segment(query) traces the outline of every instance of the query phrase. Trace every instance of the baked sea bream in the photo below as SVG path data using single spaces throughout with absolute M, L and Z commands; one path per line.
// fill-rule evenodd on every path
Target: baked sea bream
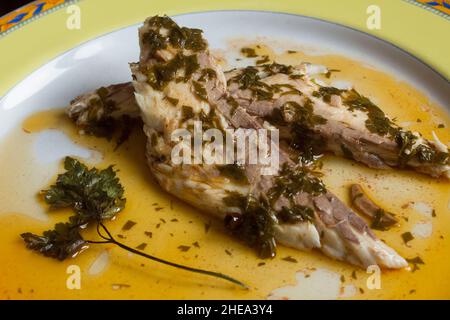
M 449 176 L 448 148 L 438 141 L 426 141 L 419 134 L 402 129 L 389 119 L 379 107 L 353 89 L 343 90 L 322 85 L 310 77 L 307 64 L 288 66 L 275 63 L 224 72 L 210 51 L 200 29 L 180 27 L 168 17 L 153 17 L 147 19 L 139 31 L 141 52 L 139 62 L 131 65 L 134 82 L 104 87 L 74 99 L 66 112 L 85 133 L 95 133 L 97 129 L 119 122 L 125 117 L 142 119 L 144 131 L 147 136 L 147 160 L 151 171 L 162 188 L 203 211 L 223 219 L 231 233 L 256 249 L 261 257 L 274 257 L 278 243 L 301 250 L 317 249 L 330 257 L 363 267 L 375 265 L 385 268 L 404 268 L 408 263 L 386 244 L 377 238 L 365 221 L 328 190 L 315 170 L 315 161 L 322 151 L 330 151 L 376 168 L 409 167 L 433 176 Z M 271 149 L 279 155 L 279 170 L 271 175 L 263 175 L 264 166 L 256 164 L 174 164 L 171 160 L 172 150 L 177 143 L 170 138 L 176 130 L 182 129 L 192 133 L 199 122 L 204 130 L 213 128 L 223 132 L 242 128 L 256 130 L 267 128 L 279 129 L 281 143 Z

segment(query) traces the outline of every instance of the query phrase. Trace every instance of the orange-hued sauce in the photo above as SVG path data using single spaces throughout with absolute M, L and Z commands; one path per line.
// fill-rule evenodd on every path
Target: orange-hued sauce
M 351 284 L 357 289 L 352 298 L 450 298 L 450 260 L 448 256 L 450 249 L 450 183 L 407 171 L 377 171 L 352 162 L 332 156 L 325 156 L 323 168 L 325 184 L 349 205 L 348 186 L 353 183 L 359 183 L 381 207 L 400 216 L 400 226 L 384 232 L 376 231 L 377 235 L 406 258 L 420 256 L 425 263 L 415 272 L 408 270 L 384 271 L 381 277 L 381 289 L 369 290 L 366 284 L 369 275 L 366 271 L 328 258 L 317 252 L 302 252 L 280 246 L 276 258 L 264 261 L 257 258 L 254 252 L 226 233 L 221 222 L 209 217 L 162 191 L 152 179 L 145 160 L 145 137 L 142 130 L 136 129 L 128 141 L 114 152 L 114 144 L 104 139 L 80 135 L 61 108 L 30 115 L 17 130 L 13 130 L 0 144 L 0 299 L 64 299 L 68 298 L 149 299 L 255 299 L 266 298 L 274 289 L 296 283 L 295 276 L 297 271 L 323 268 L 342 275 L 342 287 Z M 40 163 L 33 160 L 32 136 L 48 129 L 60 130 L 81 147 L 94 150 L 104 156 L 94 165 L 99 168 L 114 164 L 124 188 L 127 201 L 125 210 L 107 224 L 113 235 L 123 235 L 121 241 L 132 247 L 147 243 L 146 252 L 168 260 L 195 267 L 222 272 L 250 285 L 250 290 L 243 290 L 222 280 L 183 271 L 135 256 L 111 245 L 95 244 L 75 257 L 62 262 L 47 258 L 26 249 L 19 235 L 26 231 L 40 233 L 67 219 L 70 210 L 47 212 L 37 193 L 52 183 L 62 168 Z M 308 55 L 302 52 L 276 54 L 268 47 L 260 44 L 256 51 L 259 55 L 266 55 L 280 63 L 297 64 L 303 60 L 341 70 L 326 81 L 343 80 L 353 83 L 358 91 L 372 98 L 392 118 L 396 117 L 398 123 L 411 122 L 409 129 L 419 131 L 427 138 L 432 138 L 433 129 L 444 143 L 450 141 L 449 118 L 445 111 L 411 86 L 360 62 L 336 55 Z M 401 236 L 421 220 L 432 221 L 432 235 L 426 239 L 416 238 L 405 245 Z M 71 265 L 79 266 L 81 273 L 81 289 L 68 289 L 66 283 L 69 276 L 66 269 Z M 435 210 L 435 217 L 426 218 L 411 206 L 411 202 L 425 202 Z M 92 265 L 101 254 L 108 257 L 106 264 L 96 274 L 92 274 Z M 138 223 L 128 231 L 120 230 L 129 219 Z M 82 234 L 87 239 L 96 239 L 96 233 L 90 229 Z M 181 245 L 191 246 L 185 253 L 177 248 Z M 295 258 L 297 263 L 282 260 L 287 256 Z M 446 128 L 437 128 L 441 122 Z M 35 174 L 50 171 L 47 175 Z M 144 232 L 152 232 L 151 238 Z

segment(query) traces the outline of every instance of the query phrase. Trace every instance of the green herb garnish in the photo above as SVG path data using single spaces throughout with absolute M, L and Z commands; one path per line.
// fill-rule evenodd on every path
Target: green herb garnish
M 167 43 L 173 46 L 173 47 L 195 51 L 203 50 L 208 46 L 202 36 L 202 30 L 193 28 L 181 27 L 176 24 L 169 16 L 154 16 L 146 22 L 149 26 L 153 28 L 150 32 L 156 33 L 158 37 L 152 36 L 144 35 L 143 40 L 146 44 L 150 46 L 153 50 L 165 48 Z M 161 29 L 165 29 L 163 36 L 161 30 Z
M 414 240 L 414 237 L 411 232 L 406 232 L 401 235 L 401 236 L 406 246 L 407 245 L 409 244 L 407 243 L 411 241 Z
M 415 271 L 420 269 L 418 265 L 423 265 L 426 263 L 418 256 L 417 256 L 413 258 L 406 258 L 406 261 L 411 264 L 413 265 L 412 272 L 416 272 Z
M 368 118 L 365 123 L 368 130 L 381 136 L 389 135 L 393 137 L 397 133 L 398 129 L 390 119 L 386 117 L 385 113 L 368 98 L 360 94 L 354 89 L 346 92 L 346 96 L 344 99 L 344 104 L 352 111 L 356 109 L 367 113 Z
M 147 83 L 151 86 L 156 90 L 162 90 L 169 82 L 173 80 L 182 81 L 188 81 L 194 72 L 196 72 L 199 68 L 196 54 L 190 55 L 185 55 L 178 53 L 174 58 L 167 62 L 163 63 L 158 63 L 151 66 L 148 70 L 144 70 L 147 76 Z M 184 77 L 177 78 L 177 76 L 181 70 L 184 74 Z
M 374 217 L 371 226 L 371 228 L 376 230 L 385 231 L 389 229 L 391 227 L 397 223 L 396 219 L 391 215 L 393 214 L 388 213 L 383 209 L 379 208 L 374 214 Z
M 399 167 L 403 167 L 412 159 L 416 159 L 421 163 L 430 163 L 434 164 L 445 165 L 449 163 L 450 161 L 449 153 L 447 152 L 438 151 L 425 144 L 420 144 L 416 145 L 418 137 L 410 131 L 399 130 L 395 136 L 395 140 L 399 148 L 398 156 L 399 158 L 398 163 Z
M 235 163 L 236 164 L 232 164 L 218 165 L 217 168 L 220 172 L 222 175 L 235 181 L 241 183 L 248 183 L 248 179 L 245 172 L 244 167 Z
M 95 168 L 89 169 L 83 164 L 77 160 L 70 157 L 66 157 L 64 163 L 65 173 L 58 175 L 56 183 L 47 190 L 43 191 L 45 202 L 50 205 L 50 209 L 63 208 L 69 207 L 74 209 L 75 214 L 72 218 L 73 222 L 81 226 L 92 221 L 99 221 L 112 218 L 124 208 L 126 200 L 123 196 L 124 190 L 118 179 L 112 165 L 102 171 Z
M 318 91 L 315 91 L 311 94 L 315 97 L 319 98 L 321 97 L 325 102 L 330 103 L 331 101 L 331 96 L 334 95 L 342 95 L 340 94 L 344 91 L 333 87 L 320 87 Z
M 116 240 L 105 226 L 103 221 L 110 220 L 123 210 L 125 205 L 124 190 L 112 166 L 102 170 L 94 168 L 90 169 L 77 160 L 67 156 L 64 161 L 65 172 L 57 177 L 56 183 L 47 190 L 42 191 L 46 203 L 50 205 L 50 209 L 65 208 L 71 208 L 75 211 L 68 222 L 55 224 L 54 229 L 45 231 L 41 236 L 27 232 L 20 235 L 29 249 L 39 252 L 45 256 L 61 260 L 77 255 L 90 244 L 113 244 L 127 251 L 158 262 L 178 268 L 227 280 L 242 287 L 247 288 L 245 284 L 226 275 L 220 273 L 189 267 L 161 259 L 147 254 L 141 251 L 146 248 L 146 244 L 140 244 L 136 249 L 128 246 Z M 91 223 L 96 225 L 97 233 L 102 240 L 84 240 L 80 232 Z
M 273 88 L 265 83 L 261 81 L 261 78 L 259 74 L 259 70 L 252 66 L 250 66 L 243 69 L 239 74 L 232 78 L 228 80 L 228 84 L 233 83 L 238 83 L 241 90 L 249 89 L 258 100 L 270 100 L 273 96 Z M 265 64 L 264 69 L 268 68 Z
M 274 257 L 276 253 L 276 245 L 274 235 L 274 227 L 277 223 L 277 219 L 268 202 L 261 197 L 259 201 L 253 197 L 249 195 L 246 205 L 243 209 L 243 213 L 238 215 L 228 214 L 225 219 L 225 226 L 234 235 L 258 251 L 259 257 L 264 258 Z
M 241 53 L 246 57 L 248 58 L 252 58 L 257 57 L 256 51 L 252 48 L 245 47 L 241 49 Z
M 291 199 L 301 192 L 305 192 L 314 196 L 320 195 L 326 192 L 326 188 L 322 181 L 309 169 L 301 165 L 298 165 L 294 167 L 290 167 L 286 164 L 284 164 L 278 176 L 274 180 L 274 186 L 268 191 L 268 196 L 272 203 L 273 203 L 281 196 Z
M 283 206 L 282 209 L 277 213 L 277 217 L 281 222 L 295 224 L 293 223 L 298 223 L 308 221 L 312 221 L 312 220 L 314 216 L 314 212 L 312 208 L 305 206 L 298 205 L 294 205 L 290 208 Z

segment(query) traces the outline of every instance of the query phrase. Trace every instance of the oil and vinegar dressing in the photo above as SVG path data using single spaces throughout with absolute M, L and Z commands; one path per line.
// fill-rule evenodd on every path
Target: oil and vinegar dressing
M 129 139 L 116 150 L 114 143 L 101 138 L 79 135 L 77 129 L 64 114 L 64 109 L 53 109 L 31 115 L 1 143 L 0 159 L 0 299 L 85 299 L 94 298 L 117 299 L 266 299 L 274 289 L 287 286 L 301 286 L 302 282 L 296 283 L 296 272 L 310 273 L 321 268 L 340 275 L 342 292 L 348 284 L 356 288 L 350 298 L 400 299 L 450 298 L 450 260 L 446 257 L 450 249 L 450 182 L 435 179 L 409 171 L 395 170 L 377 171 L 347 160 L 328 155 L 323 158 L 323 179 L 328 188 L 349 205 L 349 185 L 359 182 L 378 205 L 400 217 L 400 225 L 387 231 L 374 232 L 407 259 L 419 257 L 425 262 L 416 270 L 382 271 L 380 289 L 368 289 L 367 282 L 370 276 L 366 271 L 328 258 L 317 252 L 303 252 L 279 246 L 276 259 L 260 260 L 251 249 L 233 239 L 225 230 L 222 222 L 196 210 L 162 191 L 153 180 L 146 165 L 145 152 L 146 137 L 140 128 L 135 129 Z M 65 221 L 71 213 L 67 210 L 48 211 L 37 193 L 53 183 L 57 173 L 62 171 L 61 161 L 57 161 L 58 165 L 36 161 L 33 149 L 33 136 L 50 129 L 62 131 L 74 144 L 100 156 L 80 159 L 89 166 L 101 168 L 114 164 L 121 182 L 125 189 L 126 207 L 113 221 L 107 222 L 108 228 L 117 239 L 132 247 L 145 247 L 145 252 L 167 260 L 194 267 L 221 272 L 240 280 L 250 286 L 250 290 L 245 290 L 221 280 L 172 268 L 131 254 L 110 244 L 94 244 L 76 257 L 62 262 L 47 258 L 26 249 L 20 234 L 28 231 L 40 234 L 58 222 Z M 295 65 L 302 61 L 320 64 L 340 71 L 331 73 L 326 81 L 345 81 L 353 84 L 358 91 L 374 100 L 393 119 L 431 140 L 433 130 L 445 144 L 450 140 L 450 121 L 445 111 L 411 86 L 360 62 L 337 55 L 311 55 L 299 50 L 276 53 L 268 45 L 252 43 L 245 46 L 254 49 L 259 58 L 267 56 L 266 60 Z M 424 222 L 433 229 L 430 236 L 417 237 L 406 243 L 401 235 Z M 79 289 L 72 289 L 73 264 L 80 273 Z M 86 239 L 97 239 L 95 231 L 90 228 L 82 233 Z M 433 212 L 428 216 L 416 209 L 424 206 Z M 130 228 L 123 228 L 128 221 L 137 223 Z

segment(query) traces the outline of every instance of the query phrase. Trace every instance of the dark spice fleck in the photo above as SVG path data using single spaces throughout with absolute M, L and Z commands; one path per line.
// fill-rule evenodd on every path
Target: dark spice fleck
M 142 243 L 136 247 L 136 249 L 141 250 L 145 250 L 146 246 L 147 248 L 147 243 Z
M 208 232 L 211 226 L 211 222 L 206 223 L 205 221 L 204 225 L 205 233 L 209 233 Z
M 208 95 L 206 90 L 204 86 L 198 82 L 194 81 L 192 83 L 194 89 L 194 93 L 200 100 L 207 101 L 208 99 Z
M 189 106 L 183 105 L 182 108 L 182 119 L 185 121 L 190 119 L 194 117 L 194 115 L 193 108 Z
M 418 255 L 417 257 L 411 258 L 410 259 L 406 258 L 406 261 L 411 264 L 413 265 L 412 272 L 416 272 L 414 271 L 419 270 L 419 266 L 417 265 L 424 265 L 425 263 Z
M 294 258 L 290 256 L 285 256 L 287 257 L 282 258 L 282 260 L 293 263 L 297 263 L 297 260 Z
M 414 238 L 414 237 L 411 232 L 406 232 L 401 235 L 401 236 L 406 246 L 407 244 L 408 246 L 408 242 L 412 241 Z
M 326 78 L 330 79 L 328 78 L 330 78 L 332 73 L 335 72 L 340 72 L 340 70 L 336 69 L 328 69 L 327 73 L 325 74 Z
M 166 96 L 165 99 L 169 101 L 173 106 L 177 106 L 177 105 L 179 101 L 179 99 L 168 97 L 170 96 Z
M 129 220 L 123 225 L 122 230 L 127 231 L 134 227 L 136 224 L 136 222 Z
M 152 234 L 153 236 L 152 232 L 146 231 L 143 233 L 150 238 L 152 238 Z
M 265 55 L 260 59 L 256 60 L 256 64 L 258 65 L 267 63 L 271 60 L 270 59 L 267 55 Z
M 190 246 L 182 245 L 181 245 L 177 247 L 179 248 L 178 249 L 183 252 L 187 252 L 190 248 Z

